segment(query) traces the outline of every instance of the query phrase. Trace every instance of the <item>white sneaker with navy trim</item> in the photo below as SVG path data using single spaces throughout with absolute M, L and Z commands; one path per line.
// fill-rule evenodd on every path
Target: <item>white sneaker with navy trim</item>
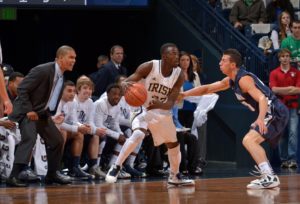
M 247 185 L 247 188 L 252 189 L 261 189 L 274 188 L 280 185 L 280 181 L 277 175 L 271 174 L 263 174 L 260 179 L 256 179 L 256 180 L 249 182 L 251 183 Z
M 174 174 L 170 172 L 170 174 L 168 180 L 168 187 L 172 187 L 187 186 L 194 186 L 195 184 L 194 180 L 188 179 L 183 176 L 179 173 L 178 174 Z
M 117 180 L 119 174 L 121 170 L 121 167 L 119 166 L 114 164 L 114 165 L 111 166 L 107 174 L 106 173 L 105 181 L 108 183 L 115 183 Z

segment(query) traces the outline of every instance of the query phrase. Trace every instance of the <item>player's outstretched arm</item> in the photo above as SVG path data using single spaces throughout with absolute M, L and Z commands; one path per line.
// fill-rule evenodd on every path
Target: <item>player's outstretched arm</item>
M 219 81 L 209 84 L 196 87 L 187 91 L 181 93 L 180 97 L 196 96 L 200 96 L 202 95 L 209 94 L 221 91 L 226 90 L 230 87 L 229 78 L 230 77 L 227 77 L 220 81 Z

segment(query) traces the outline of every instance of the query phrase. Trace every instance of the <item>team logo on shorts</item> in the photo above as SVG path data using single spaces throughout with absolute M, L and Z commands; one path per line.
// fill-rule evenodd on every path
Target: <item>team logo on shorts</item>
M 2 141 L 6 139 L 6 136 L 0 134 L 0 140 L 2 140 Z
M 41 155 L 41 160 L 44 162 L 48 161 L 47 160 L 47 155 Z
M 45 143 L 44 139 L 40 137 L 40 142 L 41 144 L 45 144 Z
M 7 151 L 9 150 L 9 146 L 4 144 L 2 146 L 2 150 Z

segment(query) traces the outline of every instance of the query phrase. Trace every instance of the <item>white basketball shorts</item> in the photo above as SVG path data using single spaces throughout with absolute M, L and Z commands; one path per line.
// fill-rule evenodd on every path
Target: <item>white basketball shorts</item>
M 171 113 L 162 112 L 164 113 L 162 113 L 158 110 L 153 110 L 147 111 L 146 109 L 142 108 L 140 110 L 133 113 L 132 122 L 132 130 L 139 129 L 137 128 L 149 129 L 152 135 L 155 147 L 156 146 L 158 146 L 164 143 L 176 142 L 177 141 L 175 124 L 174 125 Z

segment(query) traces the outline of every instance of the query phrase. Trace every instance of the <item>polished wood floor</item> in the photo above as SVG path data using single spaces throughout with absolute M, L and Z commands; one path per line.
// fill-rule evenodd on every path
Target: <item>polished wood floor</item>
M 141 180 L 134 182 L 124 180 L 115 184 L 107 184 L 102 181 L 94 183 L 90 182 L 75 183 L 67 186 L 55 186 L 31 185 L 27 188 L 10 188 L 4 187 L 0 188 L 0 204 L 19 204 L 23 203 L 42 204 L 96 203 L 119 204 L 161 204 L 210 203 L 214 204 L 221 203 L 243 203 L 259 204 L 286 203 L 293 204 L 300 203 L 300 174 L 284 175 L 280 176 L 281 183 L 280 188 L 265 190 L 246 190 L 246 184 L 254 178 L 252 177 L 218 178 L 204 179 L 202 178 L 196 179 L 196 187 L 167 188 L 166 179 L 157 181 Z

